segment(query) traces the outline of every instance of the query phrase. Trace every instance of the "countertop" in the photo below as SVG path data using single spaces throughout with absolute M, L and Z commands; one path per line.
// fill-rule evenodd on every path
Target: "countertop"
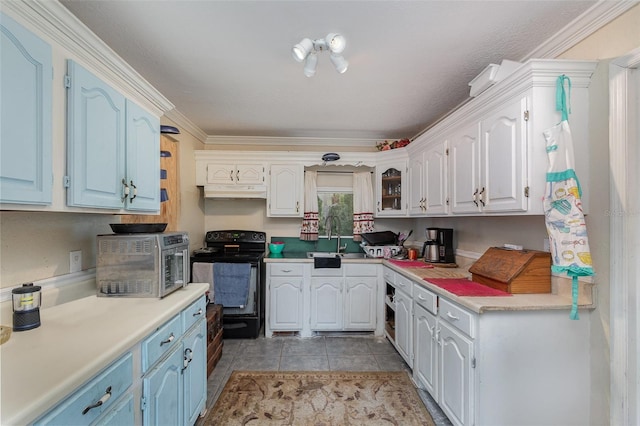
M 426 281 L 430 278 L 472 278 L 468 270 L 475 260 L 469 259 L 459 259 L 459 266 L 454 268 L 444 267 L 425 268 L 399 266 L 385 259 L 379 258 L 366 258 L 356 259 L 350 258 L 341 260 L 342 263 L 381 263 L 435 293 L 459 304 L 476 313 L 483 313 L 493 311 L 557 310 L 570 310 L 572 302 L 571 295 L 570 280 L 552 276 L 552 293 L 540 294 L 515 294 L 511 296 L 497 297 L 478 297 L 458 296 Z M 313 263 L 313 259 L 307 257 L 306 252 L 284 252 L 280 254 L 269 253 L 264 259 L 265 263 L 286 262 Z M 594 309 L 592 290 L 593 285 L 581 283 L 579 294 L 579 309 Z
M 12 333 L 10 340 L 0 346 L 1 404 L 0 425 L 17 425 L 32 422 L 82 385 L 167 321 L 204 294 L 209 288 L 209 284 L 195 283 L 176 291 L 162 299 L 101 297 L 91 296 L 41 310 L 41 326 L 32 330 Z

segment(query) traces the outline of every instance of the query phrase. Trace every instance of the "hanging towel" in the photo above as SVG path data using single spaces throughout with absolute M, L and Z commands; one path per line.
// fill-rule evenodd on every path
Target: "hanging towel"
M 319 214 L 317 190 L 317 171 L 305 171 L 304 176 L 304 215 L 301 229 L 300 240 L 309 241 L 318 241 L 319 219 Z
M 215 292 L 215 296 L 214 300 L 216 304 L 221 304 L 225 307 L 243 307 L 247 305 L 250 285 L 251 268 L 251 264 L 247 263 L 225 263 L 221 262 L 213 264 L 213 279 Z
M 362 241 L 362 234 L 366 233 L 370 233 L 374 231 L 374 217 L 373 219 L 374 204 L 373 189 L 370 172 L 355 172 L 353 176 L 353 241 Z
M 209 288 L 209 300 L 215 300 L 214 297 L 215 295 L 213 281 L 213 263 L 207 262 L 194 262 L 193 264 L 191 282 L 196 283 L 208 283 L 210 287 Z
M 544 131 L 543 135 L 546 141 L 546 149 L 549 159 L 549 167 L 546 178 L 547 183 L 543 202 L 553 264 L 551 269 L 555 273 L 565 273 L 572 278 L 572 309 L 569 317 L 575 320 L 579 319 L 578 312 L 578 277 L 594 275 L 585 222 L 581 201 L 582 191 L 574 167 L 573 144 L 568 119 L 569 108 L 567 104 L 567 96 L 564 86 L 566 82 L 570 91 L 570 79 L 563 75 L 558 77 L 556 103 L 557 110 L 562 112 L 562 122 Z

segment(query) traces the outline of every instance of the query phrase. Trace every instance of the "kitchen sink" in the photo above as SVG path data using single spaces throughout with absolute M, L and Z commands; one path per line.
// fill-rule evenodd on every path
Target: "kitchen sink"
M 363 259 L 367 257 L 365 253 L 348 253 L 326 252 L 307 252 L 307 258 L 324 257 L 335 257 L 337 256 L 344 259 Z

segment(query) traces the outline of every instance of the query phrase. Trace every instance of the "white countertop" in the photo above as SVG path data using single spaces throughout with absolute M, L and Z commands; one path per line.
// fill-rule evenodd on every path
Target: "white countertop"
M 464 306 L 472 311 L 480 314 L 491 311 L 511 311 L 571 309 L 572 301 L 570 287 L 567 289 L 566 283 L 554 286 L 557 292 L 536 294 L 515 294 L 511 296 L 497 297 L 480 297 L 458 296 L 428 282 L 429 278 L 470 278 L 472 274 L 468 272 L 468 267 L 448 268 L 427 268 L 401 267 L 385 260 L 384 265 L 388 267 L 437 294 Z M 578 302 L 579 309 L 594 309 L 592 293 L 592 285 L 581 284 Z M 562 280 L 568 282 L 571 280 Z
M 148 298 L 87 297 L 41 310 L 41 326 L 32 330 L 12 333 L 10 340 L 0 346 L 0 374 L 1 378 L 0 393 L 0 425 L 19 425 L 31 422 L 51 408 L 63 398 L 70 394 L 175 315 L 209 290 L 209 284 L 190 284 L 162 299 Z

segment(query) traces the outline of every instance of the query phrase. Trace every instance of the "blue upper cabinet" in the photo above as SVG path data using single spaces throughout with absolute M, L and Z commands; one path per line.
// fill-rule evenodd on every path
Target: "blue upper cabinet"
M 67 86 L 68 90 L 67 103 L 67 169 L 68 179 L 67 204 L 71 206 L 122 209 L 126 200 L 125 185 L 126 181 L 125 168 L 125 97 L 75 62 L 69 59 L 68 64 Z
M 160 123 L 158 118 L 153 116 L 128 99 L 126 105 L 126 129 L 127 133 L 126 148 L 127 183 L 129 187 L 129 194 L 127 204 L 128 210 L 156 211 L 160 209 Z
M 52 86 L 53 73 L 51 46 L 39 38 L 7 15 L 0 13 L 0 100 L 0 203 L 18 203 L 42 205 L 50 204 L 52 200 Z
M 160 126 L 159 119 L 146 111 L 114 89 L 76 62 L 69 60 L 67 82 L 68 91 L 67 168 L 67 204 L 71 206 L 153 212 L 160 211 Z

